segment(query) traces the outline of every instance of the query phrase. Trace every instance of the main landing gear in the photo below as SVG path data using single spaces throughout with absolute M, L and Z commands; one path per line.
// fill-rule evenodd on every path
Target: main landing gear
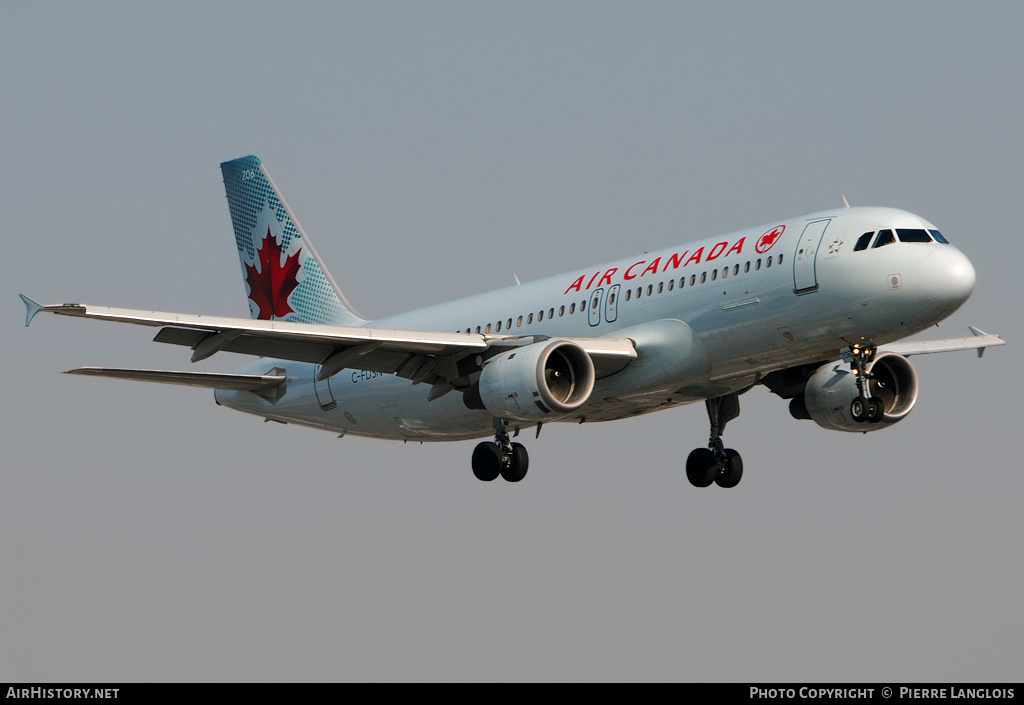
M 742 478 L 743 466 L 741 457 L 737 451 L 724 447 L 721 436 L 728 421 L 738 417 L 740 411 L 737 393 L 705 400 L 711 426 L 709 444 L 707 448 L 699 448 L 692 451 L 687 459 L 686 468 L 687 477 L 691 484 L 697 487 L 707 487 L 714 483 L 724 488 L 731 488 L 736 486 Z
M 526 476 L 529 464 L 529 457 L 524 445 L 511 442 L 507 429 L 507 421 L 495 420 L 496 437 L 494 442 L 483 442 L 477 445 L 472 456 L 472 466 L 474 475 L 481 481 L 494 481 L 499 475 L 508 482 L 519 482 Z
M 850 408 L 851 418 L 858 423 L 877 423 L 881 421 L 885 413 L 885 405 L 883 400 L 876 396 L 870 396 L 870 381 L 874 376 L 867 370 L 876 352 L 876 348 L 872 346 L 863 346 L 859 344 L 855 344 L 848 348 L 844 348 L 841 352 L 844 360 L 850 363 L 853 371 L 856 375 L 856 382 L 859 394 L 851 403 Z

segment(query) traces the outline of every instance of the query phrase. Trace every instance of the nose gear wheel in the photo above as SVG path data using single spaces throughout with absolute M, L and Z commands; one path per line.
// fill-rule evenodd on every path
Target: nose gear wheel
M 869 370 L 871 361 L 877 352 L 877 347 L 870 345 L 855 344 L 841 350 L 843 360 L 849 362 L 852 370 L 856 376 L 856 382 L 859 395 L 853 399 L 850 405 L 851 418 L 858 423 L 877 423 L 883 420 L 885 413 L 885 402 L 879 397 L 870 395 L 870 387 L 871 381 L 874 377 Z

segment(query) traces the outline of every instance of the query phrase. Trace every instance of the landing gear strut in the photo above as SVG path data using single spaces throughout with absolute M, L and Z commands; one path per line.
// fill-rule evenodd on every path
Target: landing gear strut
M 691 484 L 697 487 L 709 487 L 713 482 L 724 488 L 734 487 L 741 481 L 743 470 L 742 459 L 738 452 L 729 448 L 725 448 L 721 436 L 728 421 L 737 418 L 740 412 L 738 394 L 732 394 L 705 400 L 711 427 L 708 447 L 696 449 L 690 453 L 686 463 L 687 477 Z
M 479 443 L 474 450 L 472 460 L 473 473 L 480 481 L 494 481 L 499 475 L 508 482 L 519 482 L 526 476 L 529 464 L 527 449 L 521 443 L 512 443 L 507 431 L 507 421 L 495 419 L 495 441 Z
M 859 395 L 851 401 L 850 409 L 851 417 L 856 423 L 877 423 L 881 421 L 885 413 L 885 402 L 879 397 L 870 395 L 870 381 L 873 377 L 869 370 L 870 363 L 876 352 L 876 347 L 868 345 L 854 344 L 848 348 L 844 348 L 841 352 L 844 360 L 850 363 L 853 371 L 856 375 L 856 382 Z

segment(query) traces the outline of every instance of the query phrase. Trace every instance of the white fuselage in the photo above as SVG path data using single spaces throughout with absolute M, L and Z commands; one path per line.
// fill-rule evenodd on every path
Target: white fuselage
M 933 225 L 908 212 L 884 208 L 852 208 L 821 212 L 581 270 L 371 322 L 373 328 L 473 332 L 494 336 L 611 337 L 658 341 L 656 354 L 648 354 L 624 369 L 599 378 L 587 404 L 560 420 L 607 421 L 743 390 L 771 371 L 838 358 L 842 346 L 864 340 L 878 346 L 912 335 L 947 317 L 967 299 L 974 285 L 974 271 L 966 257 L 953 246 L 939 242 L 899 242 L 854 252 L 854 245 L 864 233 L 886 229 L 935 230 Z M 468 408 L 457 391 L 427 402 L 429 387 L 397 376 L 347 369 L 322 382 L 315 382 L 318 365 L 262 358 L 246 367 L 245 372 L 264 373 L 273 368 L 283 369 L 288 378 L 286 393 L 274 403 L 247 392 L 216 391 L 219 404 L 271 419 L 371 437 L 427 441 L 482 437 L 494 433 L 493 414 Z M 701 355 L 709 362 L 697 375 L 676 365 L 679 357 Z

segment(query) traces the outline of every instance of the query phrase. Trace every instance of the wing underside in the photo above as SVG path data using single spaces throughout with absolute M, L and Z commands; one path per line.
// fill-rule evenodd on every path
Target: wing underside
M 936 340 L 918 341 L 905 341 L 879 346 L 879 352 L 890 352 L 906 356 L 977 349 L 979 358 L 983 355 L 985 348 L 1004 345 L 1005 341 L 997 335 L 988 334 L 974 327 L 970 327 L 973 337 L 968 337 Z

